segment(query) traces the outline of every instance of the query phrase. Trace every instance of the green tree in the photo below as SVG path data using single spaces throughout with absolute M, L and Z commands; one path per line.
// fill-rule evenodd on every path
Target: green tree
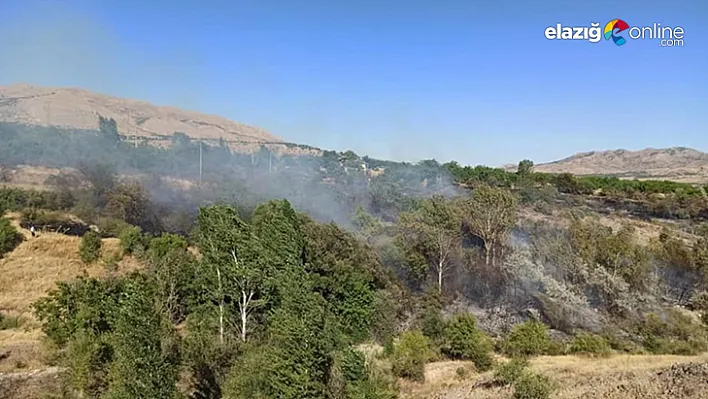
M 496 266 L 497 248 L 502 245 L 509 231 L 517 221 L 517 208 L 518 198 L 506 189 L 492 187 L 486 184 L 477 186 L 473 191 L 472 195 L 461 199 L 461 207 L 463 211 L 463 218 L 464 222 L 472 233 L 483 241 L 485 253 L 485 265 Z
M 247 330 L 249 317 L 253 310 L 264 303 L 265 298 L 261 296 L 263 283 L 266 277 L 270 261 L 258 237 L 253 233 L 252 228 L 241 219 L 234 208 L 222 204 L 200 209 L 198 217 L 198 239 L 201 252 L 203 256 L 202 262 L 209 274 L 210 292 L 218 304 L 219 341 L 224 344 L 227 310 L 227 295 L 234 293 L 240 321 L 240 339 L 245 342 L 247 338 Z M 277 240 L 277 237 L 266 237 L 271 240 Z
M 143 187 L 136 183 L 126 183 L 117 185 L 107 193 L 107 201 L 105 215 L 122 220 L 129 224 L 139 226 L 145 230 L 150 231 L 154 231 L 158 230 L 158 221 L 152 209 L 152 205 L 147 193 Z
M 118 131 L 117 122 L 112 118 L 106 118 L 100 115 L 99 116 L 99 130 L 102 136 L 109 140 L 112 143 L 116 143 L 120 142 L 120 136 Z
M 187 314 L 190 300 L 194 298 L 196 288 L 194 283 L 197 277 L 196 258 L 184 248 L 172 248 L 162 256 L 149 258 L 149 270 L 156 286 L 156 295 L 162 310 L 175 325 L 183 321 Z
M 104 398 L 108 399 L 131 399 L 136 398 L 173 399 L 176 392 L 176 384 L 178 375 L 175 332 L 162 313 L 155 307 L 153 286 L 141 279 L 134 279 L 128 287 L 120 303 L 120 308 L 116 315 L 111 341 L 114 349 L 114 360 L 111 365 L 109 374 L 110 382 Z
M 520 176 L 529 176 L 533 171 L 534 163 L 530 160 L 526 159 L 519 162 L 517 170 L 517 174 Z
M 442 292 L 444 277 L 454 265 L 454 260 L 460 248 L 461 241 L 459 217 L 451 201 L 441 196 L 435 196 L 429 199 L 423 200 L 415 211 L 401 213 L 399 220 L 399 241 L 401 245 L 425 259 L 430 266 L 435 272 L 438 292 Z

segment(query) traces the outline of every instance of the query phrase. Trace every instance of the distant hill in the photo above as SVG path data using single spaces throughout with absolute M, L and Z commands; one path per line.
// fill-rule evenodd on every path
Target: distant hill
M 182 132 L 194 139 L 216 142 L 221 139 L 236 149 L 256 149 L 262 144 L 270 144 L 276 147 L 285 147 L 282 139 L 260 128 L 232 121 L 222 117 L 172 107 L 158 106 L 142 101 L 112 97 L 77 88 L 43 87 L 24 84 L 17 84 L 8 86 L 0 86 L 0 121 L 45 126 L 55 126 L 80 129 L 94 129 L 98 127 L 98 116 L 116 119 L 120 135 L 149 139 L 158 143 L 167 141 L 174 132 Z
M 539 172 L 554 173 L 571 173 L 577 175 L 611 175 L 623 178 L 654 179 L 662 179 L 693 183 L 703 183 L 708 182 L 708 154 L 694 149 L 681 147 L 661 149 L 649 148 L 637 151 L 620 150 L 596 151 L 580 153 L 557 161 L 535 165 L 534 170 Z M 505 165 L 506 170 L 515 170 L 517 165 Z

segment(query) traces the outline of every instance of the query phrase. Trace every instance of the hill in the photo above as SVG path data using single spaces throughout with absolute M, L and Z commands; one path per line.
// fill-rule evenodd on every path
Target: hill
M 708 179 L 708 154 L 694 149 L 679 147 L 660 149 L 649 148 L 637 151 L 630 151 L 622 149 L 616 150 L 584 152 L 553 162 L 536 165 L 534 169 L 539 172 L 554 173 L 571 173 L 575 175 L 613 175 L 619 177 L 644 179 L 648 178 L 661 179 L 691 183 L 705 183 Z M 507 169 L 515 169 L 516 166 L 508 165 Z
M 114 119 L 117 123 L 119 134 L 132 138 L 137 136 L 138 140 L 148 140 L 157 144 L 167 142 L 174 132 L 182 132 L 192 138 L 214 143 L 223 140 L 235 149 L 248 149 L 257 148 L 264 143 L 274 145 L 281 143 L 285 144 L 282 139 L 260 128 L 232 121 L 223 117 L 185 110 L 173 107 L 157 106 L 146 102 L 109 96 L 77 88 L 57 87 L 42 87 L 26 84 L 17 84 L 8 86 L 0 86 L 0 121 L 31 125 L 52 126 L 82 130 L 98 128 L 98 115 Z

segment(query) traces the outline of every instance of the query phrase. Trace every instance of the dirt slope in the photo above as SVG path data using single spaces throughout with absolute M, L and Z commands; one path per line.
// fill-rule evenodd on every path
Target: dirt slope
M 649 148 L 637 151 L 617 150 L 580 153 L 558 161 L 536 165 L 534 169 L 539 172 L 556 173 L 568 172 L 577 175 L 617 175 L 621 177 L 652 178 L 663 178 L 670 180 L 698 183 L 708 183 L 708 154 L 694 149 L 678 147 L 663 149 L 657 149 Z M 504 166 L 512 170 L 516 169 L 515 165 Z
M 83 129 L 96 129 L 98 124 L 97 119 L 99 114 L 116 120 L 120 134 L 125 135 L 152 138 L 162 135 L 171 135 L 175 132 L 182 132 L 193 138 L 209 140 L 223 139 L 230 142 L 241 142 L 245 143 L 262 142 L 277 143 L 283 140 L 259 128 L 235 122 L 222 117 L 169 107 L 156 106 L 145 102 L 108 96 L 76 88 L 42 87 L 24 84 L 7 86 L 0 86 L 0 121 L 12 122 L 46 126 L 50 125 Z

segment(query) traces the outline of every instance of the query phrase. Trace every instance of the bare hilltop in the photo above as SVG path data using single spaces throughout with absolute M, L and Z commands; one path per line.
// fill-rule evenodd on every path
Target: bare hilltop
M 45 126 L 54 126 L 78 129 L 97 129 L 99 115 L 116 121 L 120 135 L 149 140 L 156 144 L 165 143 L 174 132 L 184 133 L 192 138 L 209 142 L 215 142 L 222 140 L 235 149 L 249 150 L 264 145 L 284 148 L 286 143 L 280 138 L 261 128 L 233 121 L 223 117 L 166 106 L 158 106 L 142 101 L 114 97 L 78 88 L 66 87 L 43 87 L 26 84 L 17 84 L 6 86 L 0 86 L 0 121 Z
M 662 179 L 690 183 L 704 183 L 708 181 L 708 154 L 694 149 L 682 147 L 672 147 L 674 148 L 659 149 L 649 148 L 636 151 L 631 151 L 622 149 L 616 150 L 582 152 L 554 162 L 539 164 L 534 167 L 534 171 L 550 173 L 571 173 L 578 176 L 597 175 L 610 175 L 622 178 L 655 179 Z M 516 165 L 507 165 L 505 169 L 515 169 Z
M 128 137 L 148 140 L 155 145 L 166 145 L 174 132 L 182 132 L 194 139 L 215 143 L 222 140 L 236 151 L 251 151 L 265 145 L 279 152 L 294 154 L 320 154 L 319 150 L 303 145 L 293 145 L 261 128 L 237 122 L 218 116 L 166 106 L 158 106 L 142 101 L 114 97 L 77 88 L 63 87 L 44 87 L 27 84 L 0 86 L 0 121 L 45 126 L 54 126 L 78 129 L 96 129 L 99 115 L 116 120 L 120 134 Z M 577 175 L 611 175 L 623 178 L 663 179 L 691 183 L 708 183 L 708 154 L 697 150 L 683 147 L 664 149 L 649 148 L 637 151 L 620 150 L 596 151 L 579 153 L 557 161 L 535 165 L 535 171 L 553 173 L 571 173 Z M 506 165 L 505 169 L 515 169 L 517 165 Z

